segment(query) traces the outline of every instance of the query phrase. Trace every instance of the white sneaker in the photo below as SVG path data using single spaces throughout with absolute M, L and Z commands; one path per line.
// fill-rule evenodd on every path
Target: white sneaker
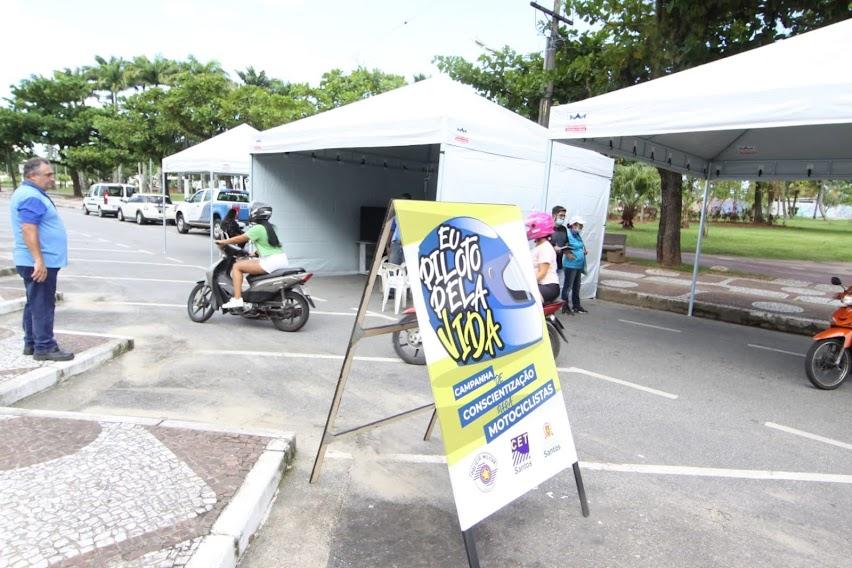
M 242 298 L 233 298 L 221 306 L 224 309 L 234 309 L 243 308 L 245 303 Z

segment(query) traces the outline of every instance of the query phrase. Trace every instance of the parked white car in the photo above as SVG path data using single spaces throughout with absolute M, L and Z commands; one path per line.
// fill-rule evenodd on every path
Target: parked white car
M 132 196 L 125 202 L 121 204 L 117 212 L 116 216 L 119 221 L 132 220 L 141 225 L 150 222 L 162 222 L 163 216 L 163 195 L 152 193 L 137 193 Z M 170 198 L 166 195 L 165 199 L 166 203 L 165 212 L 167 222 L 175 220 L 175 205 L 173 205 Z
M 108 215 L 117 215 L 120 205 L 128 200 L 131 196 L 137 192 L 137 188 L 131 185 L 112 183 L 98 183 L 91 186 L 87 194 L 83 200 L 83 212 L 86 216 L 90 213 L 96 213 L 101 217 Z

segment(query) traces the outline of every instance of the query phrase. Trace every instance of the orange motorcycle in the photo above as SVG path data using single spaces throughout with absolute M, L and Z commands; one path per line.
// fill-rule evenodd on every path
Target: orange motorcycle
M 814 336 L 814 342 L 806 355 L 805 368 L 808 378 L 818 389 L 831 390 L 838 388 L 848 377 L 852 368 L 852 284 L 836 294 L 835 298 L 841 302 L 841 306 L 833 313 L 830 327 Z M 840 278 L 832 277 L 831 284 L 843 287 Z

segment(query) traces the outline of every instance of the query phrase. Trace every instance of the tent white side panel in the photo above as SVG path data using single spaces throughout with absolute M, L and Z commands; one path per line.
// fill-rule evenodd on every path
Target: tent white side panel
M 563 205 L 567 210 L 567 216 L 580 215 L 586 222 L 582 234 L 588 252 L 586 273 L 583 277 L 581 287 L 581 298 L 595 298 L 600 269 L 601 253 L 610 193 L 610 178 L 575 170 L 563 165 L 554 164 L 551 169 L 551 175 L 546 208 L 549 213 L 554 205 Z M 611 162 L 609 176 L 613 175 Z
M 360 206 L 386 207 L 390 199 L 407 192 L 415 196 L 423 195 L 423 173 L 347 164 L 341 165 L 300 155 L 269 154 L 254 156 L 253 199 L 273 205 L 272 221 L 292 265 L 301 266 L 308 270 L 328 275 L 357 273 L 358 267 L 358 242 L 360 229 Z
M 543 207 L 544 197 L 542 189 L 543 162 L 507 157 L 449 145 L 441 145 L 443 153 L 440 164 L 442 180 L 442 186 L 439 190 L 438 200 L 458 202 L 508 204 L 518 205 L 525 213 L 534 210 L 539 210 Z

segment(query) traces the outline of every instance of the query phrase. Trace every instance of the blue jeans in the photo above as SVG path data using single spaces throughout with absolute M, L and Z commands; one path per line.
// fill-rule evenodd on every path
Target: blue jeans
M 33 346 L 35 353 L 46 353 L 57 347 L 53 332 L 54 322 L 55 302 L 58 268 L 47 268 L 47 278 L 42 282 L 35 282 L 32 277 L 34 268 L 27 266 L 16 266 L 17 272 L 24 280 L 26 291 L 26 302 L 23 314 L 23 326 L 25 346 Z
M 400 241 L 391 241 L 388 262 L 394 264 L 401 265 L 404 261 L 404 254 L 402 246 Z
M 574 269 L 564 268 L 565 275 L 565 279 L 561 295 L 562 300 L 567 302 L 569 298 L 569 292 L 571 297 L 571 308 L 575 310 L 581 307 L 580 302 L 580 288 L 582 273 L 582 269 Z

